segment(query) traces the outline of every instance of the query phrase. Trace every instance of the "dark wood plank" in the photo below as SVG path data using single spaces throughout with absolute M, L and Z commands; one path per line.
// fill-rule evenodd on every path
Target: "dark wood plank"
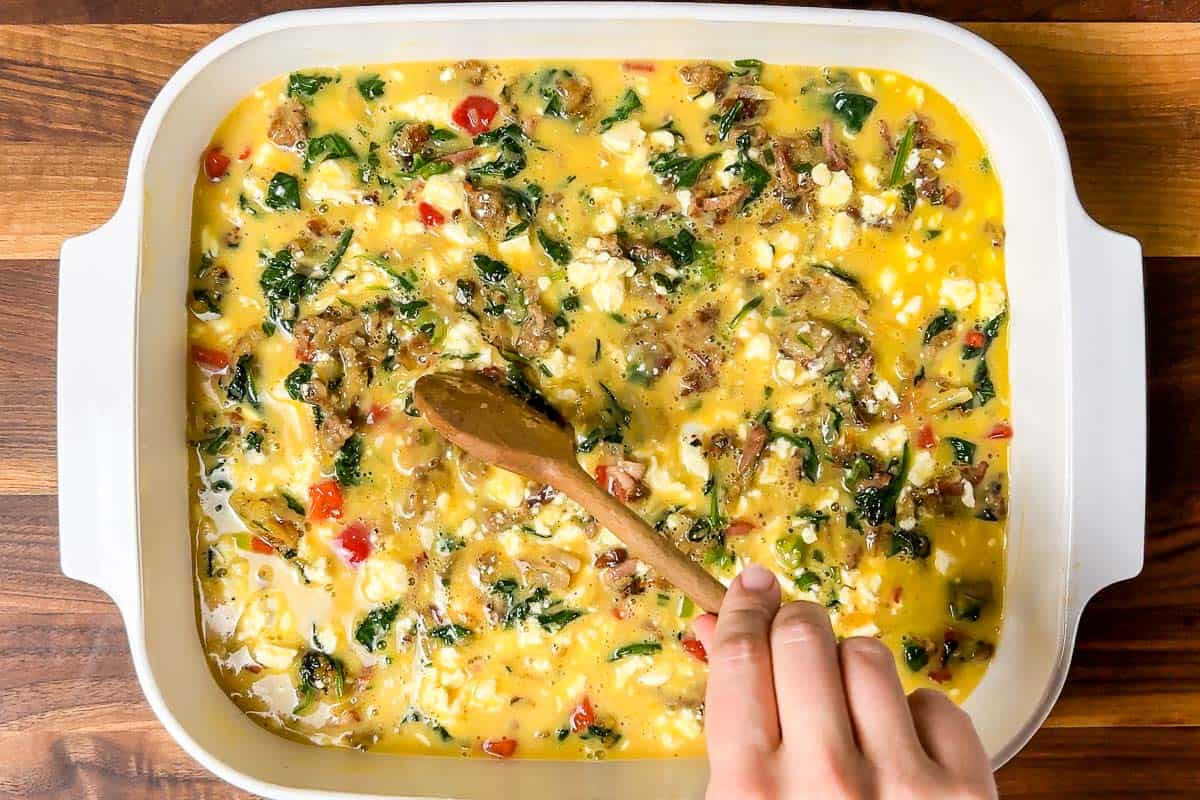
M 907 11 L 928 14 L 955 21 L 1175 21 L 1193 19 L 1200 15 L 1200 4 L 1194 0 L 990 0 L 900 0 L 827 0 L 810 4 L 841 8 L 864 8 Z M 296 9 L 321 8 L 331 4 L 325 0 L 211 0 L 195 3 L 183 3 L 176 0 L 64 0 L 48 3 L 37 0 L 8 0 L 0 11 L 0 23 L 38 24 L 57 23 L 119 23 L 142 22 L 179 23 L 242 22 L 267 14 Z M 373 5 L 406 0 L 350 1 L 340 5 Z M 790 5 L 795 0 L 758 0 L 766 5 Z
M 51 261 L 0 261 L 0 299 L 6 310 L 0 317 L 0 373 L 6 377 L 0 382 L 0 414 L 6 420 L 20 420 L 19 424 L 9 425 L 0 439 L 0 495 L 24 493 L 51 494 L 55 486 L 55 336 L 57 264 Z M 0 576 L 11 567 L 6 558 L 0 565 Z

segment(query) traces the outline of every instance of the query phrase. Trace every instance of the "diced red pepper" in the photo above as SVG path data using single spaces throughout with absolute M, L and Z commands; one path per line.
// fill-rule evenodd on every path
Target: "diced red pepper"
M 896 586 L 892 593 L 892 602 L 896 604 L 900 603 L 902 599 L 903 595 L 903 586 Z
M 723 533 L 728 537 L 736 537 L 749 534 L 756 526 L 753 522 L 742 519 L 735 519 L 728 523 Z
M 227 173 L 231 159 L 224 153 L 220 147 L 212 147 L 205 154 L 203 158 L 203 166 L 206 176 L 212 181 L 217 181 Z
M 371 531 L 362 521 L 356 521 L 340 532 L 334 540 L 335 545 L 343 559 L 351 566 L 356 566 L 366 560 L 371 555 L 372 547 L 370 536 Z
M 370 425 L 383 420 L 388 417 L 390 410 L 387 406 L 380 404 L 373 404 L 369 410 L 365 418 L 366 423 Z
M 586 729 L 595 723 L 595 715 L 593 707 L 588 696 L 583 696 L 571 714 L 569 720 L 570 728 L 572 732 L 577 733 Z
M 965 340 L 966 344 L 974 348 L 982 348 L 986 343 L 986 339 L 983 333 L 976 329 L 971 329 L 965 336 Z
M 621 484 L 615 480 L 615 476 L 610 473 L 610 467 L 607 465 L 598 465 L 596 472 L 596 480 L 599 485 L 604 488 L 606 492 L 620 500 L 625 501 L 628 499 L 628 495 L 624 492 Z
M 708 659 L 706 650 L 703 644 L 699 639 L 693 638 L 681 640 L 681 645 L 685 651 L 702 662 L 707 663 Z
M 423 224 L 427 227 L 435 227 L 441 225 L 445 222 L 445 217 L 442 212 L 432 205 L 426 202 L 420 202 L 418 206 L 419 216 Z
M 313 485 L 309 489 L 310 508 L 308 516 L 315 521 L 322 521 L 330 519 L 341 519 L 343 512 L 343 499 L 340 484 L 335 480 L 329 479 Z
M 997 440 L 1002 439 L 1007 439 L 1011 438 L 1013 434 L 1013 430 L 1010 424 L 1006 422 L 996 423 L 988 434 L 988 438 Z
M 931 425 L 927 423 L 922 425 L 918 432 L 918 438 L 917 442 L 919 447 L 923 449 L 930 449 L 936 446 L 937 440 Z
M 622 69 L 628 71 L 650 73 L 656 72 L 656 65 L 650 62 L 630 61 L 622 62 Z
M 618 620 L 624 620 L 629 618 L 630 614 L 629 610 L 622 606 L 617 606 L 612 609 L 612 616 Z
M 239 153 L 238 158 L 240 161 L 244 161 L 250 157 L 252 151 L 251 147 L 248 145 Z
M 499 109 L 498 104 L 490 98 L 476 95 L 465 98 L 452 112 L 451 117 L 455 124 L 473 136 L 489 131 L 492 122 Z
M 487 754 L 493 757 L 501 759 L 506 759 L 512 756 L 516 752 L 517 744 L 516 740 L 505 738 L 487 739 L 482 744 L 482 750 Z
M 264 539 L 260 536 L 254 536 L 251 541 L 251 549 L 255 552 L 268 555 L 275 552 L 273 547 Z
M 198 367 L 210 373 L 222 373 L 229 367 L 229 358 L 224 352 L 193 344 L 191 348 L 191 358 Z
M 928 674 L 929 678 L 939 683 L 945 683 L 951 679 L 952 675 L 949 669 L 944 667 L 930 670 Z

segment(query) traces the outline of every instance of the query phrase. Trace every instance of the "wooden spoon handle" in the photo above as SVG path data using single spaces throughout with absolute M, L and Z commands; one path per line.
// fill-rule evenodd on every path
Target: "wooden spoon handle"
M 725 587 L 698 564 L 683 554 L 671 542 L 648 525 L 633 511 L 598 485 L 595 480 L 577 465 L 563 465 L 563 470 L 554 475 L 554 480 L 549 482 L 579 504 L 626 545 L 633 556 L 645 562 L 707 612 L 718 613 L 725 593 Z

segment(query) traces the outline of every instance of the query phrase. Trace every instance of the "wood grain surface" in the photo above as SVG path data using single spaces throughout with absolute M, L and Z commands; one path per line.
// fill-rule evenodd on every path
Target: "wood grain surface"
M 233 23 L 286 8 L 325 5 L 318 0 L 209 0 L 4 0 L 0 7 L 0 214 L 0 410 L 6 423 L 0 436 L 0 798 L 249 798 L 209 775 L 175 745 L 151 714 L 134 677 L 121 622 L 113 605 L 99 592 L 59 574 L 55 491 L 54 378 L 57 253 L 63 239 L 103 223 L 117 206 L 131 143 L 147 106 L 167 77 L 190 55 Z M 1200 2 L 1189 0 L 1044 0 L 957 2 L 914 0 L 899 6 L 962 21 L 1012 55 L 1044 90 L 1066 131 L 1080 195 L 1100 223 L 1136 235 L 1144 246 L 1149 333 L 1149 512 L 1146 568 L 1139 578 L 1103 591 L 1084 614 L 1070 679 L 1050 721 L 998 777 L 1004 798 L 1200 797 L 1200 472 L 1191 461 L 1200 441 L 1200 165 Z M 1122 458 L 1122 431 L 1112 435 L 1112 458 Z

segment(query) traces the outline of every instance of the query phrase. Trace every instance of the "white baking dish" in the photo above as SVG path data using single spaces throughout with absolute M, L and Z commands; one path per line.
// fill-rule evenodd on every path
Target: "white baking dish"
M 58 370 L 60 531 L 63 572 L 107 591 L 122 611 L 138 676 L 154 710 L 178 742 L 209 769 L 240 787 L 271 797 L 429 797 L 582 800 L 586 798 L 699 798 L 706 780 L 704 765 L 696 761 L 578 763 L 450 761 L 317 748 L 285 740 L 256 726 L 224 696 L 209 673 L 196 631 L 188 525 L 185 435 L 185 296 L 192 189 L 198 156 L 215 127 L 236 101 L 273 76 L 303 67 L 392 61 L 530 57 L 763 59 L 768 62 L 867 66 L 902 71 L 943 91 L 978 126 L 1002 181 L 1006 208 L 1008 280 L 1011 298 L 1012 470 L 1005 627 L 994 663 L 967 706 L 997 767 L 1019 750 L 1046 717 L 1065 679 L 1081 608 L 1098 589 L 1140 571 L 1143 551 L 1145 388 L 1143 298 L 1139 245 L 1097 225 L 1082 210 L 1074 190 L 1064 139 L 1049 107 L 1027 76 L 999 51 L 967 31 L 931 19 L 892 13 L 707 5 L 549 3 L 409 6 L 297 12 L 264 18 L 231 31 L 190 59 L 168 83 L 148 112 L 135 144 L 124 199 L 114 218 L 99 230 L 64 243 L 61 262 Z M 1121 431 L 1121 452 L 1111 446 L 1114 431 Z

